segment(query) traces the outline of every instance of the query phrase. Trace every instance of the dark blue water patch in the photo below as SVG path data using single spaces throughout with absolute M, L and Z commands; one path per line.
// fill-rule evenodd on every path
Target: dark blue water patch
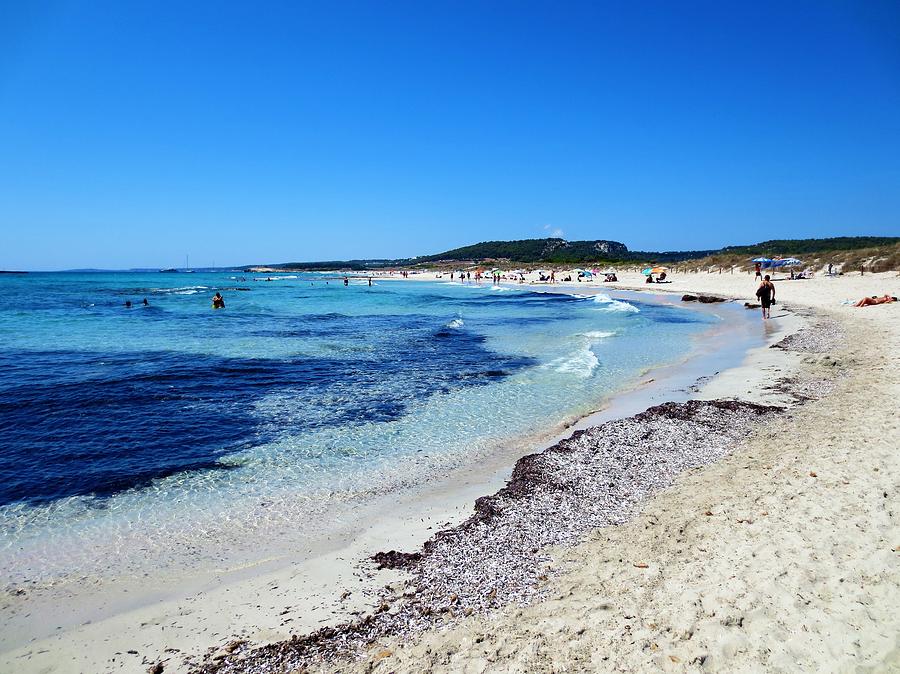
M 486 351 L 481 336 L 462 329 L 446 339 L 435 336 L 442 328 L 433 321 L 385 342 L 368 359 L 338 358 L 240 359 L 166 352 L 85 353 L 68 351 L 0 352 L 0 505 L 19 501 L 37 503 L 75 495 L 108 496 L 122 490 L 146 486 L 154 480 L 185 471 L 226 470 L 222 457 L 271 440 L 282 433 L 302 433 L 325 427 L 392 421 L 403 416 L 411 402 L 464 387 L 483 385 L 533 364 L 530 360 Z M 258 408 L 257 402 L 273 394 L 280 404 Z

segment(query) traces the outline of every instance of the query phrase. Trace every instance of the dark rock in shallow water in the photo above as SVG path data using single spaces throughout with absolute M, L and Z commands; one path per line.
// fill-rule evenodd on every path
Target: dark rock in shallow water
M 689 302 L 698 301 L 701 303 L 715 303 L 728 301 L 726 299 L 718 297 L 713 296 L 699 295 L 699 296 L 688 294 L 682 296 L 681 300 L 685 302 Z

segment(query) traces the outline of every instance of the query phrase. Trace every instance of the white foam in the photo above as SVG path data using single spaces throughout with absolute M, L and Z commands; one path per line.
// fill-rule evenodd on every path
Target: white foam
M 195 294 L 203 290 L 208 290 L 210 287 L 199 285 L 194 286 L 190 286 L 170 288 L 150 288 L 151 292 L 171 294 Z
M 592 375 L 600 363 L 592 347 L 597 343 L 607 338 L 614 336 L 615 332 L 599 331 L 588 331 L 577 335 L 578 347 L 575 351 L 567 355 L 555 359 L 548 364 L 550 368 L 559 373 L 568 374 L 573 374 L 581 378 L 587 378 Z
M 444 327 L 456 329 L 462 328 L 465 324 L 462 318 L 457 318 L 448 322 Z
M 622 312 L 639 313 L 640 310 L 635 306 L 623 301 L 613 299 L 607 295 L 601 293 L 593 296 L 592 301 L 595 303 L 603 305 L 595 310 L 602 311 L 613 311 Z
M 567 374 L 573 374 L 581 378 L 587 378 L 591 376 L 599 364 L 599 360 L 588 344 L 569 355 L 556 359 L 549 364 L 557 372 Z

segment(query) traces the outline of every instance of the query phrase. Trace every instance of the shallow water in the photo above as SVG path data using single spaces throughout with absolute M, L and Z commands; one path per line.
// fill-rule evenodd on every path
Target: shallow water
M 113 553 L 120 573 L 135 573 L 198 544 L 228 536 L 230 546 L 252 548 L 260 535 L 303 522 L 312 529 L 331 503 L 344 502 L 431 477 L 517 437 L 534 434 L 585 414 L 650 367 L 685 357 L 697 336 L 718 321 L 714 316 L 673 306 L 473 284 L 351 280 L 349 287 L 325 275 L 278 275 L 270 278 L 232 273 L 61 273 L 0 277 L 0 525 L 4 581 L 47 580 L 70 573 L 104 573 Z M 217 289 L 225 296 L 226 309 L 213 311 L 209 300 Z

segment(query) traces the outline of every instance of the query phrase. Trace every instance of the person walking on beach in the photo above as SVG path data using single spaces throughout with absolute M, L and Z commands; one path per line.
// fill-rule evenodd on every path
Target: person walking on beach
M 757 262 L 756 264 L 755 262 L 755 279 L 760 279 L 762 275 L 761 274 L 761 263 Z
M 760 301 L 762 309 L 762 316 L 764 320 L 770 319 L 770 307 L 775 301 L 775 286 L 771 281 L 769 275 L 765 275 L 764 279 L 757 290 L 756 295 Z

